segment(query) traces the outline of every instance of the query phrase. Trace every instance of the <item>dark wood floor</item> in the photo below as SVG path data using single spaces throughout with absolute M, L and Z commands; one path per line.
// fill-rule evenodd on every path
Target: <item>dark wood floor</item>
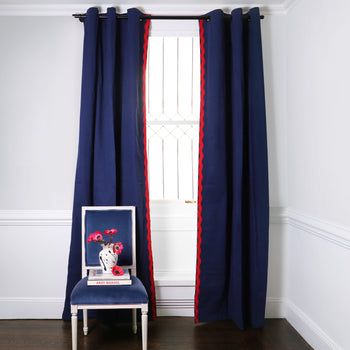
M 267 319 L 263 329 L 256 330 L 250 329 L 243 331 L 239 330 L 232 322 L 226 321 L 214 322 L 195 325 L 192 318 L 172 317 L 159 317 L 157 321 L 149 323 L 149 335 L 148 350 L 244 350 L 248 349 L 267 350 L 295 350 L 312 349 L 286 320 Z M 71 332 L 70 323 L 59 320 L 0 320 L 0 349 L 12 350 L 16 349 L 35 350 L 41 349 L 56 350 L 66 350 L 71 349 Z M 113 327 L 106 327 L 94 321 L 89 321 L 89 336 L 83 336 L 81 323 L 79 321 L 78 340 L 78 349 L 91 350 L 109 350 L 113 349 L 128 350 L 141 349 L 141 336 L 139 331 L 137 335 L 132 334 L 130 325 L 120 324 Z

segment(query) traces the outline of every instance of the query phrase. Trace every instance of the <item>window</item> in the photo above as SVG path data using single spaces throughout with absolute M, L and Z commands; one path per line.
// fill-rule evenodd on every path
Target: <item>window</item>
M 151 200 L 190 200 L 194 201 L 197 197 L 198 149 L 200 89 L 199 37 L 150 37 L 149 44 L 146 89 L 147 135 L 147 143 L 149 174 L 149 188 Z
M 162 30 L 155 30 L 161 21 L 152 21 L 151 35 L 149 39 L 146 82 L 146 104 L 148 168 L 152 233 L 152 242 L 155 279 L 158 286 L 177 284 L 193 286 L 195 278 L 197 209 L 195 201 L 197 197 L 198 159 L 200 95 L 200 59 L 198 25 L 197 21 L 182 23 L 178 21 L 168 21 Z M 175 25 L 172 31 L 168 29 Z M 191 28 L 185 32 L 184 28 Z

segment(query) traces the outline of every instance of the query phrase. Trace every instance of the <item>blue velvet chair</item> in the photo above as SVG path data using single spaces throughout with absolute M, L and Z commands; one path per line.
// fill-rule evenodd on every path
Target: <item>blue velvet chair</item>
M 72 349 L 77 350 L 77 338 L 78 310 L 83 310 L 83 329 L 84 335 L 88 335 L 88 309 L 132 309 L 132 330 L 135 335 L 137 332 L 137 326 L 136 313 L 137 309 L 141 309 L 142 349 L 147 350 L 147 328 L 148 298 L 147 293 L 142 283 L 136 276 L 136 253 L 135 230 L 135 207 L 82 207 L 82 278 L 76 285 L 71 294 Z M 130 270 L 132 285 L 88 285 L 88 271 L 94 269 L 101 269 L 98 255 L 101 249 L 100 244 L 95 242 L 86 243 L 89 235 L 97 231 L 103 232 L 112 228 L 117 229 L 113 242 L 121 242 L 124 247 L 122 252 L 118 257 L 117 265 Z M 110 240 L 105 235 L 104 238 Z

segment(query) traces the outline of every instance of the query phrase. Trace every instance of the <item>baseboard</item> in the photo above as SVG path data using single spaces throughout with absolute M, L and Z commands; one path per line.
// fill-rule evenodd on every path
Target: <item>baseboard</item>
M 194 286 L 192 287 L 180 285 L 169 285 L 165 286 L 157 286 L 157 312 L 158 316 L 179 316 L 194 317 Z M 278 298 L 268 297 L 266 303 L 265 318 L 286 318 L 286 300 L 283 298 Z M 170 295 L 174 298 L 165 298 Z
M 291 301 L 285 298 L 279 298 L 267 297 L 265 319 L 274 318 L 285 318 L 306 341 L 309 344 L 315 349 L 320 350 L 343 350 L 340 346 L 323 331 L 313 320 Z
M 305 340 L 315 349 L 334 350 L 342 350 L 342 348 L 337 344 L 312 320 L 299 308 L 292 302 L 284 298 L 278 298 L 268 297 L 266 305 L 266 318 L 286 318 L 288 321 Z M 64 298 L 21 298 L 13 297 L 11 298 L 0 298 L 0 319 L 60 319 L 62 314 Z M 166 316 L 194 317 L 194 300 L 191 294 L 193 289 L 182 286 L 168 286 L 161 289 L 157 300 L 157 313 L 159 317 Z M 169 295 L 178 295 L 181 297 L 165 298 Z
M 320 350 L 343 350 L 340 346 L 333 341 L 319 326 L 291 301 L 285 301 L 286 319 L 307 342 L 309 344 L 315 349 Z
M 268 297 L 267 296 L 265 314 L 265 318 L 269 319 L 274 318 L 286 318 L 285 300 L 284 298 Z
M 342 348 L 334 341 L 311 319 L 299 308 L 292 302 L 284 298 L 278 298 L 268 297 L 266 305 L 266 318 L 285 318 L 296 330 L 314 349 L 329 350 L 342 350 Z M 62 314 L 64 298 L 21 298 L 13 297 L 11 298 L 0 298 L 0 319 L 60 319 Z M 193 317 L 194 313 L 194 301 L 193 297 L 188 297 L 191 293 L 190 289 L 186 290 L 183 286 L 172 286 L 171 293 L 183 296 L 179 298 L 165 298 L 160 296 L 157 300 L 157 313 L 159 317 L 166 316 L 172 316 Z M 164 290 L 159 291 L 164 295 Z M 182 295 L 187 293 L 187 297 Z
M 16 297 L 0 298 L 0 299 L 0 319 L 60 319 L 61 317 L 64 304 L 64 298 Z M 156 304 L 158 317 L 169 316 L 194 317 L 194 287 L 181 285 L 168 285 L 164 286 L 157 286 L 157 299 Z M 285 318 L 286 314 L 285 307 L 285 301 L 281 298 L 267 298 L 266 311 L 266 318 Z
M 157 299 L 156 305 L 157 309 L 157 316 L 161 317 L 164 316 L 173 316 L 190 317 L 194 317 L 194 298 L 188 299 Z

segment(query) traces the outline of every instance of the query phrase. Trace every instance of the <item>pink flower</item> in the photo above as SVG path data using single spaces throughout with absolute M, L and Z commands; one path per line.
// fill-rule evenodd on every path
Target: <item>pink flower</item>
M 111 235 L 112 235 L 118 232 L 116 229 L 109 229 L 111 230 L 106 230 L 105 229 L 104 234 Z
M 112 270 L 113 275 L 117 276 L 121 276 L 124 275 L 124 272 L 122 268 L 121 267 L 116 265 L 116 266 L 113 267 Z
M 90 242 L 94 240 L 95 234 L 91 233 L 88 238 L 87 241 L 88 242 Z
M 96 241 L 94 242 L 98 241 L 103 240 L 103 238 L 101 232 L 97 231 L 95 233 L 91 233 L 88 238 L 87 241 L 87 242 Z
M 116 243 L 114 243 L 113 248 L 113 252 L 117 254 L 118 255 L 120 255 L 122 252 L 123 248 L 124 248 L 122 243 L 120 242 Z
M 97 231 L 93 234 L 93 236 L 94 234 L 93 239 L 95 242 L 98 241 L 103 240 L 103 236 L 102 236 L 101 232 Z

